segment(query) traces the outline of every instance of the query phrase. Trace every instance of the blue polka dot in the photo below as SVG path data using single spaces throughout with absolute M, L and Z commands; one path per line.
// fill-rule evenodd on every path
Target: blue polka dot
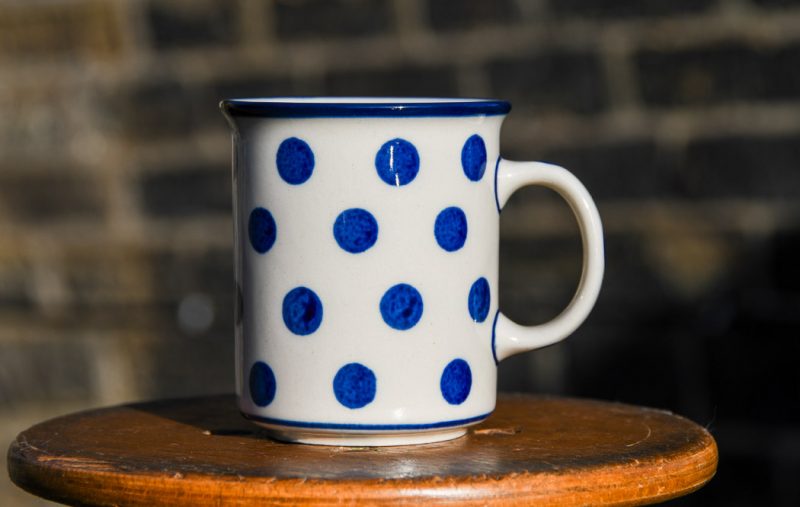
M 441 211 L 438 215 L 435 222 L 434 229 L 435 238 L 440 247 L 449 252 L 453 252 L 463 247 L 467 236 L 467 221 L 465 213 L 459 207 L 448 207 Z
M 335 221 L 333 228 L 334 236 L 339 246 L 346 251 L 352 253 L 360 253 L 365 251 L 374 245 L 377 239 L 378 233 L 378 224 L 372 214 L 365 210 L 360 208 L 352 208 L 346 210 L 339 214 Z
M 271 213 L 267 210 L 261 207 L 255 207 L 250 214 L 248 224 L 248 232 L 251 245 L 258 253 L 263 254 L 270 250 L 276 239 L 277 230 L 276 223 Z
M 376 392 L 376 377 L 373 371 L 362 364 L 356 363 L 349 363 L 339 369 L 333 380 L 333 387 L 334 393 L 338 401 L 343 405 L 351 409 L 361 408 L 370 403 L 374 400 Z
M 415 288 L 407 284 L 402 283 L 394 286 L 387 290 L 380 302 L 380 312 L 386 324 L 395 329 L 400 330 L 407 330 L 413 327 L 421 318 L 423 311 L 423 300 L 421 295 Z
M 283 180 L 292 185 L 298 185 L 303 183 L 311 177 L 315 164 L 314 154 L 308 144 L 304 141 L 294 136 L 283 141 L 279 146 L 276 157 L 276 162 L 279 173 Z
M 489 312 L 490 302 L 490 289 L 488 281 L 484 277 L 480 277 L 473 283 L 469 292 L 468 302 L 469 314 L 475 322 L 484 322 Z
M 251 366 L 249 378 L 249 387 L 251 399 L 257 406 L 264 407 L 268 405 L 273 401 L 276 391 L 276 379 L 272 369 L 264 362 L 258 361 Z
M 481 136 L 476 134 L 469 137 L 462 148 L 461 157 L 462 167 L 465 174 L 471 181 L 479 181 L 483 176 L 485 171 L 487 159 L 487 154 L 485 144 Z
M 468 364 L 465 360 L 458 358 L 450 362 L 445 368 L 441 376 L 440 385 L 441 392 L 445 400 L 452 405 L 458 405 L 464 402 L 467 398 L 471 390 L 472 379 L 471 370 Z
M 323 317 L 323 307 L 319 298 L 315 292 L 305 287 L 297 287 L 289 292 L 284 298 L 282 312 L 284 323 L 291 332 L 298 335 L 307 335 L 316 331 L 320 325 Z
M 420 161 L 418 153 L 414 145 L 407 141 L 399 138 L 387 142 L 381 146 L 376 155 L 375 164 L 378 174 L 385 183 L 398 187 L 410 183 L 416 176 L 419 170 Z

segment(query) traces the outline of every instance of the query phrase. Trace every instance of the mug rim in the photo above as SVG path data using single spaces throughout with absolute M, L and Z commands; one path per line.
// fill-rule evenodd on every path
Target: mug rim
M 231 117 L 285 118 L 345 117 L 432 117 L 489 116 L 505 115 L 512 109 L 509 102 L 497 99 L 477 98 L 421 97 L 305 97 L 276 96 L 272 97 L 237 98 L 224 99 L 219 103 L 223 113 Z

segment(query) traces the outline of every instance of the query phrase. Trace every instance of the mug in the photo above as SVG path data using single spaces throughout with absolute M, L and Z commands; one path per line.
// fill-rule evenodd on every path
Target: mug
M 601 220 L 585 187 L 563 168 L 540 162 L 511 162 L 499 156 L 499 132 L 511 104 L 498 100 L 478 99 L 321 97 L 232 99 L 222 101 L 220 107 L 232 127 L 236 304 L 235 331 L 236 387 L 240 412 L 280 440 L 325 445 L 399 445 L 443 441 L 463 435 L 468 427 L 488 417 L 496 405 L 497 362 L 513 354 L 549 345 L 565 338 L 586 318 L 598 296 L 605 264 Z M 527 185 L 541 185 L 555 190 L 569 203 L 580 225 L 584 252 L 582 280 L 569 306 L 551 322 L 534 326 L 517 325 L 498 311 L 499 213 L 514 190 Z

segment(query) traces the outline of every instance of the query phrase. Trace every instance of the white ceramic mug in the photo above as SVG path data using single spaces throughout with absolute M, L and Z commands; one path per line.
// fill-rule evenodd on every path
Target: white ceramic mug
M 539 162 L 510 162 L 499 157 L 499 132 L 510 105 L 498 100 L 403 98 L 265 98 L 224 100 L 220 106 L 233 128 L 234 160 L 235 273 L 237 290 L 236 343 L 237 392 L 241 412 L 282 440 L 329 445 L 394 445 L 433 442 L 457 437 L 492 413 L 496 398 L 497 362 L 508 356 L 561 341 L 581 324 L 597 299 L 604 268 L 602 228 L 597 209 L 583 185 L 563 168 Z M 571 303 L 558 317 L 543 325 L 525 327 L 514 323 L 498 311 L 499 211 L 516 188 L 537 184 L 556 190 L 568 202 L 577 217 L 583 240 L 584 256 L 582 280 Z

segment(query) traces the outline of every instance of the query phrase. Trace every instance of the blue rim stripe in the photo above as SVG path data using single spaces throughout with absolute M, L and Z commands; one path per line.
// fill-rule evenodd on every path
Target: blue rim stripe
M 499 165 L 501 161 L 501 156 L 498 156 L 495 168 L 494 177 L 494 191 L 495 201 L 497 209 L 498 214 L 502 213 L 501 212 L 501 207 L 499 202 L 498 189 L 498 177 Z
M 492 329 L 492 335 L 491 344 L 492 354 L 494 359 L 495 365 L 499 365 L 499 361 L 497 357 L 496 350 L 496 327 L 498 318 L 500 313 L 498 309 L 494 318 Z
M 281 426 L 316 429 L 354 430 L 385 431 L 410 430 L 418 430 L 442 428 L 459 426 L 480 421 L 490 416 L 491 412 L 478 416 L 462 419 L 431 423 L 415 424 L 362 424 L 340 423 L 324 423 L 300 421 L 286 420 L 266 417 L 243 413 L 242 414 L 245 418 L 260 422 Z
M 369 98 L 364 98 L 365 102 L 309 102 L 298 99 L 292 103 L 291 98 L 283 98 L 283 102 L 269 101 L 275 98 L 255 99 L 225 99 L 219 104 L 223 113 L 232 117 L 295 118 L 320 118 L 367 117 L 434 117 L 485 116 L 506 115 L 512 107 L 508 102 L 493 99 L 459 100 L 444 102 L 432 97 L 429 102 L 403 102 L 403 98 L 398 98 L 396 102 L 376 103 L 368 102 Z

